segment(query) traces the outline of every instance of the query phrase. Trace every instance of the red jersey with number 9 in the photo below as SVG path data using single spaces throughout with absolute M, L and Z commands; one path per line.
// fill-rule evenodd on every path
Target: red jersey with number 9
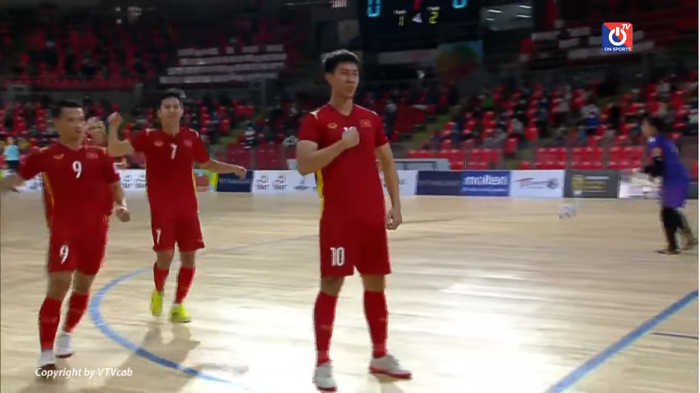
M 198 206 L 194 170 L 194 163 L 204 164 L 210 160 L 209 154 L 198 133 L 190 129 L 182 129 L 174 136 L 165 133 L 161 130 L 147 130 L 138 134 L 130 141 L 135 151 L 143 153 L 146 160 L 146 175 L 147 191 L 152 214 L 162 217 L 179 218 L 189 218 L 198 216 Z
M 84 236 L 102 225 L 111 213 L 112 204 L 107 205 L 105 193 L 109 185 L 120 181 L 120 177 L 111 158 L 106 152 L 104 148 L 87 146 L 74 150 L 58 142 L 50 147 L 29 155 L 18 170 L 18 175 L 27 181 L 43 172 L 44 201 L 49 225 L 52 231 L 70 232 Z
M 388 143 L 381 118 L 374 112 L 360 106 L 354 105 L 351 114 L 346 116 L 337 111 L 333 106 L 327 104 L 307 116 L 302 124 L 299 139 L 311 141 L 317 144 L 319 151 L 339 141 L 346 130 L 356 129 L 359 134 L 359 144 L 343 152 L 316 174 L 317 186 L 323 202 L 323 218 L 331 218 L 349 223 L 358 222 L 384 225 L 386 211 L 383 188 L 379 173 L 375 149 Z

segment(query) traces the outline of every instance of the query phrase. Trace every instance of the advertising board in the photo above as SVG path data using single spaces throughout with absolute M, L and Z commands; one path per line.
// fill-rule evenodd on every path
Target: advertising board
M 564 192 L 565 170 L 523 170 L 521 171 L 512 171 L 510 182 L 510 196 L 517 198 L 561 198 Z
M 245 178 L 241 178 L 234 174 L 222 174 L 218 176 L 218 180 L 216 184 L 216 192 L 239 193 L 250 193 L 254 176 L 254 171 L 248 171 Z
M 619 172 L 609 171 L 583 171 L 571 170 L 566 172 L 565 181 L 564 196 L 568 198 L 618 198 Z
M 461 190 L 461 194 L 467 196 L 496 197 L 508 197 L 510 193 L 510 189 L 511 175 L 510 171 L 469 171 L 463 173 L 463 177 Z
M 463 182 L 463 172 L 439 171 L 418 171 L 416 193 L 418 195 L 432 195 L 455 196 L 460 195 Z
M 317 190 L 315 178 L 313 174 L 303 176 L 295 171 L 255 171 L 252 183 L 252 194 L 317 194 Z

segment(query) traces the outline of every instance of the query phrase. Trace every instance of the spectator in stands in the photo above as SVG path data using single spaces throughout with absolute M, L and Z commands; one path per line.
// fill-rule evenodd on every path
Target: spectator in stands
M 579 141 L 583 142 L 587 141 L 588 137 L 595 135 L 598 127 L 603 124 L 599 117 L 596 111 L 589 111 L 586 119 L 584 119 L 583 124 L 581 131 L 579 135 Z
M 288 148 L 295 147 L 298 142 L 298 138 L 294 135 L 291 135 L 284 139 L 283 144 L 284 146 Z
M 249 123 L 247 127 L 244 136 L 245 134 L 245 142 L 246 148 L 252 148 L 256 145 L 255 140 L 256 142 L 256 131 L 252 123 Z
M 448 102 L 450 106 L 454 106 L 458 104 L 459 102 L 459 92 L 457 87 L 455 83 L 451 82 L 449 85 L 448 90 Z
M 615 104 L 611 106 L 608 118 L 608 123 L 612 129 L 616 132 L 620 129 L 621 119 L 621 109 L 619 105 Z
M 20 158 L 20 152 L 19 148 L 15 143 L 14 139 L 11 137 L 7 137 L 7 144 L 4 149 L 4 153 L 5 159 L 7 166 L 10 170 L 15 171 L 19 168 Z
M 540 106 L 535 113 L 534 119 L 536 127 L 538 128 L 541 137 L 549 137 L 550 134 L 548 125 L 549 123 L 549 116 L 545 107 L 544 106 Z
M 210 123 L 212 128 L 218 130 L 220 125 L 221 121 L 219 114 L 217 112 L 213 112 L 211 115 Z
M 519 138 L 520 142 L 525 140 L 525 129 L 524 125 L 518 118 L 514 118 L 511 122 L 511 126 L 510 126 L 512 133 L 515 137 Z
M 698 116 L 697 97 L 695 100 L 695 105 L 690 111 L 688 117 L 689 133 L 697 135 L 698 133 Z
M 5 116 L 3 120 L 4 129 L 8 130 L 12 130 L 14 127 L 14 116 L 13 118 L 15 108 L 13 106 L 9 106 L 7 110 L 5 112 Z
M 598 117 L 600 113 L 598 106 L 595 103 L 593 99 L 589 99 L 586 104 L 581 110 L 581 118 L 585 120 L 585 119 L 589 119 L 592 117 L 590 116 Z
M 493 95 L 489 90 L 485 89 L 483 89 L 482 93 L 479 97 L 479 98 L 482 103 L 482 107 L 483 111 L 487 112 L 488 111 L 493 111 L 495 106 L 494 103 Z
M 508 137 L 508 135 L 505 131 L 501 129 L 497 129 L 495 133 L 490 137 L 486 138 L 483 143 L 482 148 L 500 148 Z
M 569 137 L 568 132 L 566 127 L 562 125 L 556 129 L 554 136 L 554 139 L 555 143 L 563 143 L 567 141 Z
M 385 106 L 385 129 L 388 137 L 391 139 L 396 124 L 397 116 L 397 106 L 393 100 L 389 100 Z
M 527 105 L 527 101 L 524 99 L 520 99 L 514 107 L 514 117 L 518 120 L 523 124 L 527 124 L 528 122 L 527 116 L 526 112 L 528 108 Z
M 657 87 L 657 91 L 659 98 L 665 99 L 669 97 L 669 95 L 671 92 L 671 86 L 668 82 L 666 78 L 664 78 L 658 85 Z

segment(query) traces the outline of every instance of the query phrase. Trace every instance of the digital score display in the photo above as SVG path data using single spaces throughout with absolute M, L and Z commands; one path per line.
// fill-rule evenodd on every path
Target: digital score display
M 478 20 L 478 0 L 361 0 L 360 16 L 363 22 L 375 28 L 379 28 L 388 33 L 396 30 L 407 29 L 424 29 L 447 24 L 460 24 Z

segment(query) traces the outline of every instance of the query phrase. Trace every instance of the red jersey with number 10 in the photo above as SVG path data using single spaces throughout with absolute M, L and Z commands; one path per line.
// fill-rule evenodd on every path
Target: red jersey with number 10
M 204 164 L 210 160 L 209 154 L 197 132 L 190 129 L 182 129 L 173 136 L 165 133 L 161 130 L 149 130 L 140 132 L 130 141 L 136 152 L 142 152 L 146 160 L 146 175 L 147 191 L 152 214 L 168 217 L 195 217 L 199 214 L 194 172 L 194 163 Z
M 323 218 L 331 218 L 348 222 L 358 222 L 384 225 L 386 212 L 383 188 L 379 173 L 375 150 L 388 143 L 380 117 L 374 112 L 354 104 L 351 114 L 346 116 L 337 111 L 333 106 L 327 104 L 307 116 L 302 125 L 299 139 L 311 141 L 317 144 L 319 150 L 332 145 L 340 140 L 344 131 L 355 128 L 359 134 L 359 144 L 343 152 L 316 174 L 317 186 L 323 202 Z
M 106 193 L 109 185 L 120 181 L 120 177 L 111 158 L 102 147 L 84 147 L 74 150 L 58 142 L 50 147 L 29 155 L 18 171 L 18 175 L 27 181 L 43 172 L 44 202 L 50 229 L 65 232 L 73 232 L 72 235 L 84 235 L 89 234 L 110 216 L 112 208 L 112 198 L 108 203 Z

